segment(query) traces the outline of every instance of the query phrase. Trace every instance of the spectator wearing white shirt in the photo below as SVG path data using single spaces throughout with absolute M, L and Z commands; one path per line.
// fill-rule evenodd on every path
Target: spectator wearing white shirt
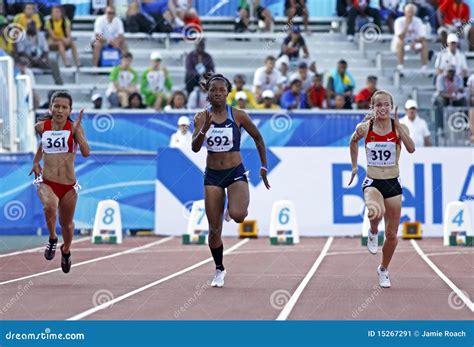
M 189 118 L 185 116 L 181 116 L 178 121 L 178 128 L 176 132 L 172 135 L 170 140 L 169 147 L 174 148 L 181 148 L 179 149 L 191 148 L 192 139 L 192 135 L 189 130 L 190 122 Z
M 310 87 L 312 84 L 314 73 L 308 70 L 308 66 L 306 62 L 300 62 L 298 66 L 298 71 L 291 75 L 290 80 L 291 81 L 295 79 L 297 79 L 301 80 L 302 84 L 303 91 L 307 91 Z
M 438 55 L 435 63 L 436 73 L 438 75 L 442 74 L 446 74 L 448 66 L 454 65 L 456 68 L 456 75 L 465 78 L 467 77 L 467 63 L 465 55 L 458 49 L 458 44 L 459 40 L 456 34 L 452 33 L 448 35 L 447 41 L 448 45 L 447 49 L 442 50 Z
M 188 108 L 191 109 L 201 109 L 207 107 L 209 103 L 208 100 L 208 94 L 206 90 L 200 84 L 196 86 L 195 86 L 191 93 L 189 94 L 188 103 Z
M 428 62 L 428 48 L 425 36 L 425 29 L 422 20 L 415 16 L 417 10 L 416 6 L 412 4 L 407 4 L 404 9 L 404 16 L 396 19 L 394 23 L 394 34 L 391 46 L 392 51 L 397 54 L 397 70 L 402 71 L 404 67 L 404 61 L 405 51 L 413 51 L 421 54 L 422 70 L 426 70 Z
M 94 36 L 95 34 L 93 45 L 93 65 L 98 67 L 101 51 L 105 45 L 109 45 L 122 51 L 122 54 L 127 51 L 127 46 L 124 35 L 124 25 L 120 18 L 115 15 L 114 7 L 108 6 L 104 15 L 97 18 L 94 24 Z
M 262 92 L 265 90 L 271 90 L 275 93 L 277 98 L 281 95 L 282 91 L 282 77 L 280 72 L 275 69 L 275 58 L 272 56 L 268 56 L 265 60 L 265 65 L 259 68 L 255 71 L 253 83 L 254 93 L 260 103 L 262 99 Z
M 408 127 L 410 136 L 414 142 L 416 147 L 431 146 L 431 134 L 428 128 L 426 121 L 417 115 L 417 109 L 418 107 L 416 101 L 410 99 L 406 101 L 405 106 L 406 116 L 401 119 L 399 123 L 404 124 Z

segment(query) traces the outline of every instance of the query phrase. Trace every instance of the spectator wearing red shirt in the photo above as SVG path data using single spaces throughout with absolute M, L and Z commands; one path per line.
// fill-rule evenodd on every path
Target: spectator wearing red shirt
M 359 93 L 355 96 L 355 100 L 358 109 L 369 109 L 370 102 L 370 98 L 371 100 L 373 94 L 377 91 L 377 77 L 372 75 L 371 75 L 367 77 L 367 84 L 365 88 L 359 91 Z
M 316 108 L 323 109 L 327 107 L 328 101 L 327 103 L 328 95 L 326 90 L 323 85 L 323 74 L 316 74 L 313 78 L 313 83 L 307 91 L 307 104 L 312 108 Z
M 469 5 L 462 0 L 441 0 L 438 13 L 440 25 L 438 32 L 443 46 L 447 46 L 447 37 L 449 33 L 455 33 L 462 38 L 463 34 L 469 42 L 469 50 L 474 52 L 474 28 L 471 24 L 470 11 Z

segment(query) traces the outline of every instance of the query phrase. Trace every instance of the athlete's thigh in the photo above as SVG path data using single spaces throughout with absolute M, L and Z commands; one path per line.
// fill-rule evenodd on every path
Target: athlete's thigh
M 243 181 L 238 181 L 228 186 L 227 191 L 227 195 L 229 203 L 229 207 L 233 210 L 246 211 L 248 208 L 250 199 L 248 183 Z
M 223 188 L 217 186 L 205 185 L 205 203 L 206 215 L 211 226 L 217 227 L 222 224 L 223 212 L 224 208 L 225 196 L 225 192 Z
M 44 207 L 57 208 L 59 203 L 59 199 L 54 192 L 50 186 L 44 183 L 41 183 L 37 189 L 37 193 L 41 202 Z
M 59 202 L 59 221 L 61 225 L 67 224 L 73 221 L 75 209 L 77 201 L 77 192 L 73 189 L 69 190 Z
M 400 221 L 401 209 L 402 205 L 401 200 L 402 202 L 402 194 L 396 196 L 385 199 L 384 204 L 385 202 L 385 207 L 386 211 L 384 216 L 386 224 L 390 226 L 388 232 L 397 232 Z
M 379 190 L 377 188 L 373 187 L 368 187 L 364 189 L 364 198 L 366 206 L 370 209 L 373 209 L 377 214 L 382 213 L 383 215 L 384 207 L 384 200 L 383 196 Z

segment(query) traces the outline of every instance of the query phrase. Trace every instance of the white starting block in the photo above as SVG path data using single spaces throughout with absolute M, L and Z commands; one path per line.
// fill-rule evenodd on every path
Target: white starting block
M 92 243 L 116 243 L 121 244 L 123 240 L 122 225 L 120 209 L 118 202 L 114 200 L 104 200 L 99 202 L 97 207 L 92 235 Z
M 368 232 L 370 228 L 370 221 L 368 217 L 368 211 L 367 207 L 364 207 L 364 214 L 362 227 L 361 240 L 361 245 L 363 246 L 367 246 L 368 234 Z M 381 246 L 383 245 L 385 238 L 385 222 L 383 216 L 381 220 L 379 223 L 378 228 L 379 232 L 378 233 L 378 245 Z
M 288 200 L 281 200 L 274 203 L 272 208 L 270 226 L 269 234 L 270 238 L 270 242 L 272 245 L 285 244 L 295 244 L 300 242 L 299 236 L 299 232 L 296 215 L 296 210 L 293 202 Z
M 469 210 L 465 202 L 458 201 L 454 201 L 447 204 L 445 212 L 443 230 L 443 246 L 453 246 L 461 244 L 464 245 L 472 246 L 474 233 L 473 232 Z
M 193 243 L 202 244 L 208 244 L 209 225 L 206 214 L 204 200 L 197 200 L 199 201 L 194 201 L 190 212 L 187 230 L 182 239 L 184 244 L 189 244 Z

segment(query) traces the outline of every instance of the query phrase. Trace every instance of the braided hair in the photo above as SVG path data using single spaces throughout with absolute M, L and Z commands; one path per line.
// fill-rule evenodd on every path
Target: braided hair
M 230 93 L 232 89 L 232 84 L 224 75 L 220 74 L 205 73 L 204 75 L 203 73 L 203 78 L 200 84 L 204 90 L 205 89 L 207 92 L 209 91 L 211 82 L 215 81 L 216 80 L 223 80 L 226 84 L 228 93 Z

